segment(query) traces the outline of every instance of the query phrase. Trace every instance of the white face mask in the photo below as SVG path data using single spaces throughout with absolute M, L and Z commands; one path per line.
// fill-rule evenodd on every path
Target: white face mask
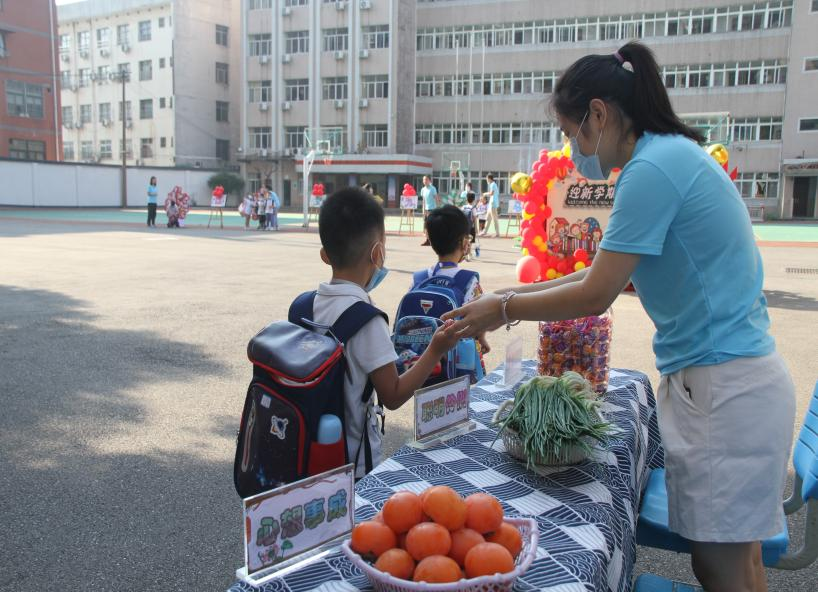
M 577 142 L 577 138 L 588 116 L 589 112 L 586 111 L 575 136 L 569 139 L 571 150 L 571 158 L 580 174 L 584 177 L 590 180 L 604 180 L 608 178 L 610 171 L 606 175 L 603 171 L 598 154 L 598 151 L 602 136 L 602 129 L 600 132 L 594 154 L 588 157 L 582 153 Z

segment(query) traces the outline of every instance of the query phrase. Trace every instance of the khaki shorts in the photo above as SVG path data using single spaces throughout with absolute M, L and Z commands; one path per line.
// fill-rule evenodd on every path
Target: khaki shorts
M 792 441 L 795 410 L 795 395 L 792 380 L 780 356 L 774 353 L 763 357 L 735 359 L 719 365 L 689 367 L 662 377 L 658 392 L 658 418 L 665 454 L 670 530 L 692 541 L 732 543 L 758 541 L 782 532 L 784 525 L 782 506 L 784 485 Z

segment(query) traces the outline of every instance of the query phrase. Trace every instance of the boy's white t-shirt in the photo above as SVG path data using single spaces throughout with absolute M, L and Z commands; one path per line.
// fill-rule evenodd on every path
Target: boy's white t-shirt
M 362 443 L 363 428 L 366 416 L 366 409 L 361 399 L 369 373 L 389 363 L 394 363 L 397 359 L 388 324 L 380 315 L 367 323 L 345 346 L 346 357 L 349 371 L 344 384 L 346 438 L 350 461 L 354 463 L 357 457 L 356 477 L 363 477 L 365 473 L 365 449 L 361 448 L 359 457 L 358 450 Z M 359 300 L 371 303 L 371 299 L 365 290 L 357 284 L 341 280 L 335 280 L 330 283 L 320 283 L 314 303 L 313 318 L 314 322 L 325 325 L 332 325 L 345 310 Z M 381 436 L 378 416 L 371 409 L 368 428 L 374 467 L 381 461 Z M 375 405 L 374 395 L 369 405 Z

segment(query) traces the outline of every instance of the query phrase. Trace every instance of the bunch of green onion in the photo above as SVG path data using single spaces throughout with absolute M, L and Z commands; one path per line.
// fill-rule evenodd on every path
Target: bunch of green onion
M 588 455 L 591 451 L 590 441 L 603 442 L 611 426 L 601 419 L 598 410 L 599 404 L 590 385 L 580 374 L 568 371 L 560 377 L 536 376 L 520 387 L 516 394 L 514 404 L 508 416 L 498 422 L 500 426 L 498 434 L 508 427 L 517 433 L 521 439 L 529 468 L 539 459 L 553 458 L 565 462 L 573 448 L 578 447 Z

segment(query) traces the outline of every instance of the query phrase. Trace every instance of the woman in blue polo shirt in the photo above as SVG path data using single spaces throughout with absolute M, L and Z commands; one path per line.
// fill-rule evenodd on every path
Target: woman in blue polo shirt
M 612 214 L 593 266 L 560 279 L 487 295 L 451 313 L 465 337 L 523 320 L 561 320 L 605 312 L 630 279 L 655 326 L 654 349 L 661 378 L 657 396 L 665 456 L 671 529 L 692 541 L 692 566 L 705 590 L 767 590 L 759 541 L 783 530 L 781 504 L 794 423 L 795 403 L 793 383 L 770 335 L 760 255 L 756 246 L 747 210 L 724 170 L 696 144 L 702 137 L 675 116 L 651 51 L 639 43 L 629 43 L 611 55 L 589 55 L 577 61 L 563 74 L 555 88 L 553 103 L 562 130 L 572 143 L 572 157 L 580 173 L 589 179 L 604 179 L 615 166 L 623 169 L 617 183 Z
M 148 209 L 147 222 L 148 227 L 155 227 L 158 191 L 157 186 L 157 180 L 155 176 L 150 178 L 150 179 L 147 191 L 147 205 Z

